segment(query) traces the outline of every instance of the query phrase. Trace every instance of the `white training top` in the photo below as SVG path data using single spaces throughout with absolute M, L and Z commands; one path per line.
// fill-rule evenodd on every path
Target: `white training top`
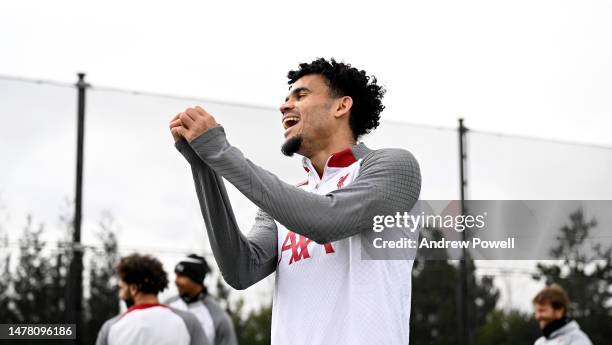
M 98 335 L 96 345 L 190 345 L 211 344 L 205 336 L 201 326 L 195 316 L 187 312 L 178 310 L 159 304 L 141 304 L 130 307 L 126 312 L 107 321 L 102 327 Z
M 214 345 L 215 333 L 215 329 L 212 317 L 208 309 L 200 300 L 195 303 L 186 304 L 181 298 L 177 298 L 168 304 L 168 305 L 179 310 L 189 311 L 195 315 L 200 323 L 210 343 Z
M 272 344 L 290 344 L 294 345 L 319 344 L 353 345 L 362 344 L 407 345 L 409 337 L 409 323 L 411 292 L 411 272 L 413 261 L 361 260 L 361 234 L 326 244 L 318 244 L 303 236 L 292 232 L 277 221 L 278 235 L 278 260 L 272 318 Z M 359 175 L 360 164 L 348 150 L 334 155 L 334 162 L 329 161 L 321 179 L 308 159 L 304 159 L 305 169 L 309 172 L 308 181 L 299 187 L 315 194 L 325 194 L 348 185 Z
M 421 179 L 418 163 L 412 154 L 402 149 L 387 149 L 371 150 L 361 143 L 329 157 L 321 178 L 306 158 L 304 164 L 309 173 L 308 183 L 297 188 L 280 180 L 277 176 L 248 160 L 239 149 L 228 143 L 223 127 L 215 127 L 189 142 L 177 141 L 176 147 L 190 163 L 197 193 L 210 244 L 224 279 L 235 289 L 245 289 L 276 271 L 272 324 L 272 345 L 383 344 L 408 345 L 413 250 L 401 255 L 406 260 L 367 260 L 367 258 L 395 257 L 391 251 L 374 251 L 370 237 L 378 236 L 372 227 L 374 217 L 410 211 L 419 198 Z M 260 208 L 251 229 L 246 236 L 239 230 L 222 177 L 228 181 Z M 419 232 L 406 234 L 395 228 L 387 228 L 385 233 L 417 237 Z

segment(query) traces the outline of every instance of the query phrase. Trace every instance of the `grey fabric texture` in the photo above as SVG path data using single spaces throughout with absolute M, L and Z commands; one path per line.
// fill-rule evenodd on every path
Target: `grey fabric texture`
M 557 344 L 580 345 L 592 345 L 592 343 L 588 337 L 580 328 L 576 321 L 572 321 L 552 333 L 548 339 L 543 336 L 536 340 L 535 345 L 550 345 Z
M 164 306 L 165 305 L 169 305 L 174 302 L 180 299 L 180 296 L 176 295 L 177 296 L 173 296 L 163 301 Z
M 397 212 L 410 211 L 420 194 L 421 178 L 417 161 L 408 151 L 400 149 L 370 150 L 361 143 L 352 148 L 353 155 L 358 159 L 363 159 L 358 177 L 350 184 L 341 189 L 322 195 L 307 192 L 282 181 L 276 176 L 245 158 L 241 151 L 229 144 L 223 128 L 219 126 L 207 131 L 189 143 L 183 139 L 175 145 L 191 165 L 197 193 L 212 249 L 224 278 L 233 288 L 243 289 L 264 278 L 275 270 L 277 253 L 277 231 L 274 219 L 295 232 L 321 244 L 347 238 L 372 228 L 372 220 L 375 215 L 393 215 Z M 260 208 L 253 226 L 247 237 L 243 235 L 237 225 L 221 176 L 229 181 L 244 195 Z
M 237 345 L 237 340 L 232 321 L 229 316 L 219 305 L 214 298 L 207 294 L 202 294 L 197 303 L 203 303 L 208 310 L 213 320 L 213 324 L 215 328 L 215 340 L 214 345 Z M 180 299 L 180 296 L 173 296 L 163 303 L 168 305 Z
M 196 190 L 205 224 L 210 244 L 221 273 L 225 281 L 235 289 L 244 289 L 263 279 L 274 271 L 276 267 L 277 247 L 277 229 L 274 220 L 263 211 L 259 211 L 249 234 L 245 236 L 240 230 L 236 222 L 224 184 L 220 176 L 200 159 L 185 141 L 179 141 L 176 145 L 179 150 L 190 162 Z
M 98 333 L 96 341 L 96 345 L 108 345 L 108 336 L 110 329 L 110 328 L 113 324 L 119 320 L 120 316 L 121 315 L 118 315 L 106 321 L 103 325 Z
M 215 345 L 238 345 L 232 321 L 229 316 L 210 295 L 206 295 L 202 302 L 208 310 L 212 318 L 215 329 Z
M 172 311 L 182 318 L 188 330 L 190 337 L 190 345 L 211 345 L 207 338 L 201 325 L 196 316 L 189 312 L 180 310 L 174 308 L 168 307 Z

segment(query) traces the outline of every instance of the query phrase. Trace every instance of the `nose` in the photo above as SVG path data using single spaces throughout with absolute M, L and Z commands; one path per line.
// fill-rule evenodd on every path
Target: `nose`
M 285 113 L 293 108 L 293 104 L 291 100 L 287 100 L 283 103 L 282 103 L 279 109 L 282 114 L 284 115 Z

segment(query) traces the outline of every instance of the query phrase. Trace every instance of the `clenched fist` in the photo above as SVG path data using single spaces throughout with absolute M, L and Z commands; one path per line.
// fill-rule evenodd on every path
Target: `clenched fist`
M 185 111 L 178 114 L 170 121 L 170 129 L 175 142 L 184 138 L 189 142 L 190 142 L 197 137 L 209 129 L 219 126 L 218 124 L 212 115 L 199 106 L 192 108 L 187 108 Z

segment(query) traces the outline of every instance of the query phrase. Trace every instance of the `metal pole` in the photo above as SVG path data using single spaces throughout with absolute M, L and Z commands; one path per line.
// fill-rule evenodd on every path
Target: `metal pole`
M 83 262 L 83 248 L 81 244 L 82 202 L 82 194 L 84 155 L 84 134 L 85 112 L 85 103 L 86 89 L 88 85 L 85 81 L 85 73 L 78 73 L 78 81 L 76 85 L 78 92 L 78 98 L 77 111 L 78 115 L 77 130 L 77 154 L 76 177 L 76 187 L 75 206 L 72 259 L 70 269 L 67 304 L 68 303 L 68 320 L 77 324 L 77 338 L 75 344 L 80 344 L 83 329 L 82 310 L 82 300 L 83 294 L 82 290 Z
M 461 213 L 465 215 L 465 194 L 466 190 L 467 182 L 465 178 L 465 165 L 467 157 L 465 150 L 465 135 L 468 129 L 464 125 L 464 118 L 459 118 L 459 128 L 458 126 L 459 135 L 460 167 L 460 187 L 461 209 Z
M 468 279 L 470 277 L 468 263 L 468 256 L 467 249 L 462 248 L 462 259 L 460 261 L 458 301 L 457 306 L 458 308 L 459 344 L 464 345 L 472 345 L 472 340 L 470 314 L 469 282 Z M 465 146 L 465 136 L 467 129 L 464 125 L 463 118 L 460 118 L 458 130 L 459 138 L 459 151 L 460 157 L 459 161 L 460 167 L 460 210 L 462 215 L 466 214 L 465 198 L 467 182 L 465 176 L 465 168 L 467 157 Z M 467 239 L 465 230 L 462 234 L 463 242 Z
M 80 244 L 82 215 L 82 192 L 83 170 L 84 133 L 85 111 L 85 100 L 87 84 L 84 79 L 86 74 L 82 73 L 78 73 L 79 80 L 76 85 L 78 89 L 78 122 L 77 145 L 77 158 L 76 181 L 75 215 L 74 222 L 74 242 Z

